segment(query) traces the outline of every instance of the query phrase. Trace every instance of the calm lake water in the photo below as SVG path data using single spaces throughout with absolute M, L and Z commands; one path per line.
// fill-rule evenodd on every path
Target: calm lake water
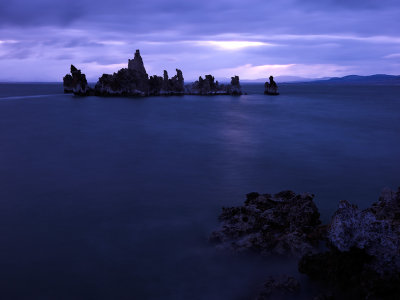
M 237 97 L 226 96 L 208 97 L 191 96 L 175 97 L 151 97 L 142 99 L 79 97 L 62 94 L 62 86 L 58 84 L 0 84 L 0 299 L 252 299 L 269 274 L 291 274 L 302 280 L 304 297 L 310 293 L 307 279 L 298 274 L 295 260 L 237 255 L 218 250 L 208 243 L 209 233 L 219 225 L 217 219 L 222 206 L 241 205 L 249 192 L 274 193 L 285 189 L 314 193 L 324 222 L 328 220 L 342 198 L 364 207 L 369 206 L 386 186 L 397 188 L 400 184 L 400 86 L 369 86 L 293 84 L 281 86 L 281 95 L 277 97 L 263 96 L 263 85 L 245 85 L 248 95 Z

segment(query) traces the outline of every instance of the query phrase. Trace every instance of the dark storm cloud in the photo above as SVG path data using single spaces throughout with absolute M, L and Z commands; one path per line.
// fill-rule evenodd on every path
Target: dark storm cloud
M 79 4 L 79 2 L 65 1 L 59 1 L 37 0 L 33 1 L 19 0 L 13 0 L 11 1 L 2 1 L 0 4 L 0 24 L 5 25 L 29 26 L 38 25 L 67 25 L 84 16 L 87 6 Z
M 384 0 L 380 1 L 372 0 L 322 0 L 318 1 L 314 0 L 297 0 L 299 5 L 307 6 L 313 9 L 329 8 L 330 9 L 359 9 L 366 10 L 384 8 L 390 6 L 396 5 L 397 0 Z
M 163 68 L 174 70 L 175 66 L 190 70 L 187 76 L 197 76 L 194 72 L 210 72 L 221 69 L 244 68 L 248 70 L 262 70 L 270 65 L 279 65 L 283 71 L 294 72 L 290 69 L 293 64 L 302 65 L 304 72 L 303 76 L 307 76 L 307 66 L 312 70 L 318 70 L 320 65 L 329 65 L 328 70 L 344 72 L 394 72 L 399 63 L 400 37 L 398 30 L 400 24 L 398 0 L 349 0 L 282 0 L 273 3 L 259 0 L 241 1 L 223 0 L 219 1 L 147 0 L 129 1 L 125 0 L 105 1 L 83 0 L 79 1 L 15 0 L 0 3 L 0 67 L 31 67 L 36 70 L 38 65 L 49 68 L 48 73 L 56 79 L 61 75 L 67 59 L 82 66 L 93 80 L 102 72 L 114 71 L 125 64 L 136 48 L 140 48 L 150 73 L 160 73 Z
M 46 0 L 29 1 L 25 0 L 15 0 L 0 3 L 0 23 L 18 26 L 30 26 L 34 25 L 51 26 L 63 26 L 82 21 L 102 28 L 117 29 L 128 29 L 137 33 L 142 32 L 147 33 L 152 30 L 173 29 L 182 29 L 181 26 L 186 26 L 185 30 L 195 33 L 214 34 L 231 30 L 235 32 L 259 31 L 284 30 L 295 26 L 301 29 L 303 24 L 309 30 L 308 25 L 316 20 L 337 18 L 335 26 L 340 27 L 340 13 L 346 14 L 349 10 L 358 9 L 358 11 L 352 13 L 354 19 L 360 21 L 357 16 L 371 10 L 375 12 L 385 10 L 390 12 L 392 7 L 396 7 L 396 1 L 391 0 L 375 1 L 370 0 L 358 1 L 323 0 L 315 1 L 308 0 L 294 1 L 286 0 L 269 3 L 257 0 L 247 1 L 183 1 L 179 0 L 163 1 L 127 1 L 123 0 L 109 1 L 95 1 L 91 0 L 73 1 L 60 0 L 56 1 Z M 319 23 L 320 27 L 324 27 L 330 24 Z M 321 15 L 313 15 L 313 12 L 322 13 Z M 314 31 L 319 29 L 313 27 Z

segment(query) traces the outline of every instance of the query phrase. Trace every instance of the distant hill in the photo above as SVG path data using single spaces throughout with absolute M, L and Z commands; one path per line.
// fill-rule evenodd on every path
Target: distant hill
M 396 75 L 376 74 L 375 75 L 365 76 L 354 75 L 350 75 L 342 77 L 336 77 L 325 80 L 321 80 L 315 81 L 313 82 L 330 83 L 344 83 L 355 84 L 359 83 L 372 84 L 399 84 L 400 86 L 400 76 Z
M 306 82 L 323 80 L 330 79 L 330 77 L 318 78 L 308 78 L 296 76 L 274 76 L 274 80 L 279 83 L 283 83 L 300 82 Z M 241 82 L 246 83 L 264 83 L 270 80 L 267 78 L 261 78 L 259 79 L 251 79 L 253 80 L 245 79 L 241 79 Z

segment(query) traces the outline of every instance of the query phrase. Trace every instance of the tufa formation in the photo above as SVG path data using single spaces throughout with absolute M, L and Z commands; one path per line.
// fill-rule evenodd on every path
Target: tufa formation
M 248 251 L 261 253 L 263 255 L 277 254 L 280 255 L 292 255 L 300 257 L 309 252 L 313 253 L 317 252 L 318 240 L 320 238 L 321 226 L 320 215 L 316 206 L 313 200 L 314 195 L 308 194 L 297 194 L 291 191 L 283 191 L 274 195 L 268 194 L 249 193 L 243 206 L 235 207 L 226 207 L 222 208 L 222 213 L 219 217 L 221 224 L 220 228 L 215 231 L 211 234 L 210 240 L 218 244 L 220 248 L 231 249 L 237 251 Z
M 71 66 L 71 75 L 67 74 L 63 79 L 65 93 L 73 93 L 80 96 L 96 95 L 97 96 L 148 96 L 171 95 L 183 95 L 187 94 L 194 95 L 241 95 L 242 93 L 238 75 L 231 78 L 231 84 L 223 85 L 214 80 L 213 75 L 206 75 L 204 80 L 201 76 L 195 83 L 185 85 L 182 71 L 176 68 L 176 74 L 171 78 L 168 77 L 168 73 L 164 70 L 163 77 L 155 75 L 149 77 L 147 73 L 139 50 L 135 51 L 134 59 L 128 59 L 128 67 L 120 69 L 118 72 L 112 74 L 104 74 L 101 76 L 93 89 L 88 86 L 85 75 L 83 74 L 73 66 Z
M 269 95 L 279 95 L 278 91 L 278 87 L 276 83 L 273 78 L 273 76 L 270 76 L 269 79 L 269 84 L 267 81 L 264 86 L 265 86 L 264 94 Z
M 328 225 L 320 225 L 318 209 L 313 201 L 313 194 L 296 194 L 290 191 L 285 191 L 274 195 L 253 193 L 247 194 L 247 199 L 242 207 L 223 208 L 220 217 L 221 225 L 209 238 L 223 248 L 238 251 L 254 251 L 264 255 L 275 254 L 301 257 L 298 264 L 300 273 L 306 274 L 309 278 L 322 284 L 321 294 L 313 299 L 397 299 L 400 294 L 400 188 L 396 191 L 385 189 L 379 199 L 368 208 L 363 210 L 345 200 L 339 201 L 339 206 Z M 275 292 L 291 293 L 294 300 L 298 282 L 287 275 L 283 280 L 277 278 L 268 280 L 259 299 L 277 299 L 270 293 Z
M 76 95 L 84 96 L 89 95 L 90 91 L 90 89 L 87 82 L 85 74 L 82 74 L 80 69 L 79 71 L 74 65 L 71 65 L 70 69 L 71 75 L 69 74 L 63 77 L 64 93 L 73 93 Z

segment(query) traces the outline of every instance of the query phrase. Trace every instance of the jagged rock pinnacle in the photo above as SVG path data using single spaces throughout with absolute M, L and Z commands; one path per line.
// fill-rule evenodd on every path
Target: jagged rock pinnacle
M 128 62 L 128 69 L 131 70 L 135 70 L 139 72 L 147 75 L 141 55 L 139 50 L 136 50 L 135 55 L 133 60 L 129 59 Z

